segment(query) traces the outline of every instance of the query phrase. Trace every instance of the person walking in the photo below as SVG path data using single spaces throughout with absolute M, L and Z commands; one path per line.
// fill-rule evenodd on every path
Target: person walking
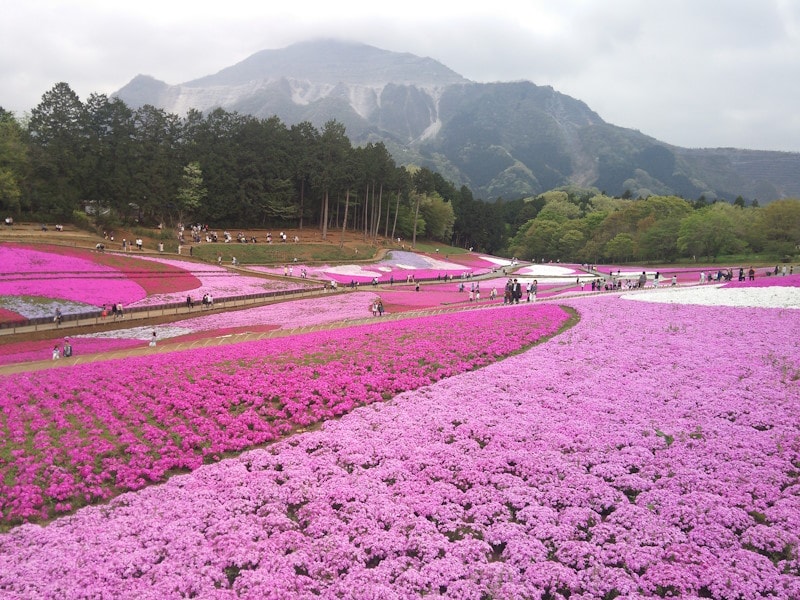
M 512 297 L 513 303 L 518 304 L 522 296 L 522 286 L 516 277 L 513 281 L 512 292 Z

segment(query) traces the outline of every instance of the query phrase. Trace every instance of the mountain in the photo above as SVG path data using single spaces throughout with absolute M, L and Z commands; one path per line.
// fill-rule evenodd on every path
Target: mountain
M 514 199 L 568 184 L 592 186 L 613 195 L 673 194 L 688 198 L 758 199 L 761 204 L 783 197 L 800 197 L 800 153 L 757 151 L 726 148 L 690 149 L 669 145 L 640 132 L 606 123 L 582 101 L 527 81 L 482 84 L 470 81 L 433 59 L 347 42 L 324 40 L 296 44 L 283 49 L 262 51 L 218 73 L 174 86 L 140 74 L 115 94 L 133 109 L 148 104 L 179 115 L 195 109 L 205 112 L 218 108 L 264 118 L 278 116 L 287 126 L 307 120 L 320 129 L 331 118 L 344 124 L 353 144 L 383 141 L 399 165 L 415 164 L 429 167 L 455 183 L 469 186 L 477 197 Z

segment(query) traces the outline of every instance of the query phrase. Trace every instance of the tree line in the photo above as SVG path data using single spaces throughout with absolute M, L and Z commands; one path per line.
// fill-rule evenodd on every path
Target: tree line
M 318 227 L 325 237 L 331 229 L 343 228 L 364 232 L 365 237 L 400 237 L 414 240 L 418 237 L 498 252 L 502 241 L 502 223 L 489 204 L 475 200 L 467 187 L 458 188 L 429 169 L 398 166 L 381 141 L 354 148 L 342 124 L 332 119 L 319 131 L 307 121 L 288 127 L 276 117 L 262 119 L 218 109 L 205 115 L 193 109 L 183 118 L 148 105 L 132 111 L 122 100 L 95 93 L 83 103 L 66 82 L 57 84 L 45 94 L 23 123 L 0 107 L 0 208 L 8 215 L 29 220 L 72 220 L 87 211 L 100 221 L 105 219 L 144 225 L 190 223 L 242 228 Z
M 610 197 L 595 190 L 565 188 L 544 193 L 537 197 L 520 201 L 523 209 L 517 213 L 519 226 L 508 244 L 508 252 L 526 260 L 557 260 L 590 263 L 662 262 L 667 263 L 682 259 L 714 259 L 720 256 L 738 254 L 763 254 L 782 260 L 790 260 L 800 252 L 800 199 L 777 200 L 761 208 L 756 201 L 748 208 L 740 197 L 732 203 L 721 201 L 708 203 L 702 196 L 693 202 L 674 196 L 653 196 L 635 199 Z
M 203 223 L 219 228 L 318 228 L 326 238 L 332 230 L 362 231 L 366 239 L 403 237 L 415 244 L 417 237 L 523 259 L 591 262 L 655 260 L 669 261 L 693 256 L 710 257 L 736 252 L 765 252 L 780 256 L 795 254 L 800 243 L 800 200 L 783 200 L 764 206 L 744 206 L 744 201 L 707 203 L 702 197 L 693 202 L 675 197 L 610 197 L 593 188 L 559 188 L 531 198 L 488 201 L 474 198 L 468 186 L 458 187 L 429 169 L 398 165 L 381 141 L 354 148 L 342 124 L 332 119 L 319 130 L 307 121 L 288 126 L 275 117 L 264 119 L 218 109 L 205 114 L 191 109 L 183 118 L 148 105 L 134 110 L 118 99 L 94 93 L 83 103 L 67 83 L 60 83 L 44 94 L 41 101 L 23 121 L 0 107 L 0 209 L 10 217 L 35 221 L 85 221 L 88 212 L 98 224 L 137 223 L 141 225 Z

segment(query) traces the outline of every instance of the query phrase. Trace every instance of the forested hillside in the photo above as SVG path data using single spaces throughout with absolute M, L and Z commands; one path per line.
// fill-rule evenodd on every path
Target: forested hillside
M 365 239 L 402 237 L 413 243 L 418 237 L 522 259 L 592 262 L 640 260 L 667 261 L 690 257 L 712 257 L 733 253 L 759 252 L 780 258 L 795 255 L 800 239 L 800 199 L 780 200 L 763 207 L 739 197 L 732 203 L 700 197 L 692 201 L 671 195 L 608 195 L 595 187 L 561 186 L 543 193 L 487 203 L 428 168 L 398 166 L 382 142 L 354 147 L 343 124 L 331 119 L 320 130 L 307 121 L 288 126 L 276 117 L 264 119 L 216 109 L 208 114 L 192 111 L 184 118 L 147 105 L 133 110 L 121 100 L 93 94 L 83 103 L 65 82 L 52 87 L 24 123 L 0 108 L 0 210 L 13 219 L 46 222 L 59 221 L 106 228 L 116 223 L 171 227 L 181 223 L 206 223 L 216 227 L 314 227 L 325 237 L 329 231 L 342 228 L 363 233 Z M 640 156 L 655 171 L 669 168 L 670 157 L 654 152 Z

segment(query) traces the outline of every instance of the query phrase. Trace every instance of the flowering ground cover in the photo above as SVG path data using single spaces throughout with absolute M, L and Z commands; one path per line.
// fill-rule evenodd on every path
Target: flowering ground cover
M 310 287 L 311 283 L 304 283 L 295 281 L 287 282 L 246 275 L 236 271 L 230 271 L 223 267 L 160 257 L 142 257 L 142 261 L 148 261 L 191 272 L 196 279 L 196 285 L 177 291 L 153 294 L 133 304 L 135 306 L 150 306 L 184 301 L 187 295 L 192 295 L 197 302 L 205 293 L 210 293 L 215 298 L 256 294 L 267 292 L 297 290 Z
M 354 411 L 315 430 L 170 479 L 165 485 L 126 494 L 103 506 L 89 507 L 45 526 L 23 525 L 0 537 L 0 590 L 10 597 L 77 597 L 349 598 L 590 599 L 634 598 L 795 599 L 800 597 L 800 319 L 789 309 L 714 307 L 633 301 L 611 294 L 569 299 L 582 316 L 576 327 L 521 354 Z M 420 356 L 432 356 L 423 334 L 408 341 Z M 521 325 L 528 306 L 479 312 L 516 315 Z M 466 336 L 475 349 L 483 346 L 483 329 Z M 509 338 L 516 335 L 515 324 L 500 325 Z M 236 388 L 240 395 L 249 393 L 248 380 Z M 330 379 L 338 386 L 345 374 Z
M 184 301 L 188 293 L 198 300 L 207 292 L 216 298 L 301 289 L 308 284 L 270 280 L 229 271 L 221 267 L 193 262 L 131 254 L 100 253 L 62 246 L 28 246 L 4 242 L 0 247 L 0 263 L 14 266 L 0 274 L 0 323 L 54 315 L 57 307 L 64 315 L 95 311 L 106 304 L 121 303 L 126 306 L 151 306 Z
M 735 279 L 722 285 L 726 288 L 755 288 L 778 287 L 800 287 L 800 273 L 784 276 L 768 276 L 758 273 L 754 280 L 739 281 Z
M 556 305 L 527 310 L 474 311 L 393 321 L 222 347 L 94 363 L 0 379 L 4 392 L 0 405 L 0 518 L 6 525 L 50 516 L 161 480 L 175 470 L 194 469 L 206 461 L 276 439 L 297 427 L 304 427 L 461 372 L 482 367 L 559 330 L 569 315 Z
M 476 273 L 511 266 L 513 261 L 500 257 L 475 253 L 464 253 L 448 255 L 446 260 L 467 267 L 471 271 Z
M 191 273 L 191 269 L 182 268 L 164 261 L 143 261 L 144 256 L 135 254 L 101 253 L 66 246 L 44 245 L 31 246 L 11 243 L 0 245 L 0 254 L 9 253 L 13 256 L 6 257 L 14 260 L 14 271 L 9 275 L 12 280 L 22 277 L 29 280 L 58 280 L 67 277 L 82 279 L 96 279 L 99 273 L 105 278 L 125 278 L 140 286 L 145 294 L 154 294 L 191 289 L 198 286 L 199 282 Z M 197 264 L 188 264 L 196 269 Z
M 725 285 L 710 284 L 702 286 L 680 287 L 675 288 L 667 287 L 628 294 L 622 297 L 627 299 L 646 302 L 716 306 L 747 307 L 756 303 L 759 307 L 795 309 L 800 307 L 800 286 L 782 286 L 778 285 L 768 286 L 754 286 L 750 287 L 739 285 L 735 286 Z M 742 329 L 748 330 L 752 325 L 744 320 L 741 325 Z
M 415 286 L 403 284 L 381 289 L 378 293 L 388 312 L 404 312 L 433 307 L 444 308 L 457 305 L 462 306 L 468 304 L 468 292 L 459 292 L 457 284 L 455 280 L 451 282 L 435 284 L 428 284 L 421 286 L 419 292 L 415 291 Z M 470 284 L 466 283 L 467 290 Z
M 475 275 L 489 272 L 498 265 L 487 258 L 476 255 L 455 255 L 447 258 L 436 255 L 429 255 L 407 251 L 389 251 L 385 258 L 378 261 L 359 264 L 327 265 L 309 265 L 295 264 L 277 267 L 267 267 L 251 266 L 252 270 L 279 275 L 290 274 L 296 277 L 304 270 L 309 278 L 346 284 L 353 282 L 361 284 L 368 283 L 375 279 L 382 283 L 387 283 L 392 279 L 396 282 L 404 282 L 410 277 L 428 280 L 446 276 L 459 277 L 463 274 L 471 273 Z M 507 265 L 510 261 L 501 261 Z
M 149 340 L 155 330 L 158 340 L 181 341 L 187 339 L 198 339 L 202 334 L 218 336 L 233 333 L 237 333 L 308 328 L 338 322 L 362 319 L 371 315 L 370 306 L 379 297 L 375 293 L 366 291 L 331 295 L 321 301 L 318 297 L 205 315 L 198 307 L 198 316 L 165 324 L 146 327 L 142 326 L 77 336 L 78 339 L 130 339 Z
M 428 307 L 438 307 L 443 308 L 450 307 L 457 308 L 470 305 L 469 294 L 472 285 L 476 285 L 480 292 L 480 300 L 473 300 L 472 305 L 502 304 L 504 287 L 509 277 L 476 280 L 468 279 L 455 279 L 451 281 L 439 283 L 427 283 L 420 287 L 420 292 L 416 291 L 414 286 L 403 284 L 381 289 L 378 292 L 384 304 L 390 312 L 400 312 Z M 549 284 L 540 282 L 538 287 L 539 293 L 538 298 L 549 296 L 551 290 L 563 290 L 564 282 Z M 494 300 L 489 299 L 493 287 L 498 292 Z M 463 283 L 463 290 L 459 289 Z
M 174 293 L 194 289 L 200 284 L 193 273 L 197 268 L 197 264 L 193 263 L 180 265 L 164 260 L 150 260 L 144 255 L 132 253 L 94 253 L 76 249 L 72 251 L 85 255 L 89 254 L 95 262 L 117 269 L 132 281 L 140 285 L 145 291 L 148 296 L 152 295 Z M 56 250 L 61 254 L 61 247 Z
M 0 323 L 21 323 L 26 321 L 25 317 L 17 312 L 10 310 L 7 308 L 0 307 Z
M 279 329 L 291 329 L 316 326 L 334 322 L 358 319 L 371 315 L 370 306 L 378 296 L 372 292 L 365 292 L 331 295 L 322 302 L 317 298 L 292 301 L 220 313 L 204 314 L 200 306 L 195 310 L 198 316 L 161 325 L 128 327 L 90 334 L 78 334 L 71 337 L 74 355 L 81 356 L 146 345 L 151 339 L 154 330 L 159 341 L 186 341 L 249 332 L 263 332 Z M 50 359 L 54 340 L 33 341 L 9 343 L 0 345 L 0 365 Z
M 0 345 L 0 365 L 21 363 L 51 359 L 54 344 L 63 345 L 63 340 L 58 339 L 54 340 L 41 340 L 21 342 Z M 82 356 L 92 354 L 100 354 L 122 349 L 142 346 L 146 345 L 148 338 L 94 338 L 86 336 L 75 336 L 70 338 L 70 343 L 73 348 L 73 356 Z M 147 334 L 152 335 L 152 327 Z
M 2 243 L 0 247 L 0 263 L 13 266 L 0 272 L 0 305 L 9 308 L 8 302 L 12 302 L 10 309 L 28 318 L 53 314 L 52 301 L 66 300 L 78 306 L 90 306 L 95 309 L 104 303 L 119 302 L 128 303 L 145 297 L 146 293 L 143 287 L 118 270 L 89 258 L 102 256 L 98 253 L 84 252 L 69 248 L 59 248 L 54 252 L 52 247 L 34 248 L 12 243 Z M 45 313 L 42 309 L 42 298 L 45 305 Z

